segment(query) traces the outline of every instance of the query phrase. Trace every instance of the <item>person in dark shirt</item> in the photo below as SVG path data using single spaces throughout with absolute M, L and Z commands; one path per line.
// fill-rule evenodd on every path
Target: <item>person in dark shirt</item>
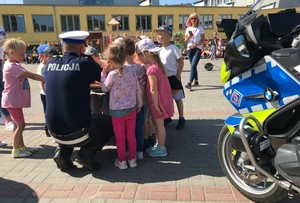
M 45 72 L 46 100 L 47 105 L 46 112 L 46 122 L 50 134 L 58 145 L 55 153 L 54 160 L 58 168 L 65 171 L 76 167 L 70 158 L 74 147 L 81 147 L 75 160 L 80 164 L 90 170 L 95 170 L 99 169 L 99 164 L 94 159 L 97 151 L 102 149 L 106 142 L 110 140 L 111 135 L 109 126 L 106 121 L 102 122 L 98 119 L 92 118 L 90 107 L 90 84 L 100 79 L 101 71 L 101 67 L 89 56 L 84 55 L 85 49 L 85 40 L 89 33 L 84 31 L 71 31 L 59 35 L 62 40 L 63 57 L 53 57 L 47 64 Z

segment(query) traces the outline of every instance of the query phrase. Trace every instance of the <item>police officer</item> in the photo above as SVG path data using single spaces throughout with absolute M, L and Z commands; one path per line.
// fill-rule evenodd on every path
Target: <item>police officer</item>
M 100 79 L 101 67 L 88 56 L 83 55 L 85 51 L 85 40 L 90 33 L 83 31 L 72 31 L 58 35 L 62 40 L 62 45 L 63 57 L 53 57 L 47 64 L 45 74 L 46 96 L 46 122 L 50 134 L 58 145 L 55 153 L 54 160 L 58 168 L 65 171 L 76 167 L 70 159 L 74 147 L 81 147 L 75 160 L 80 164 L 90 170 L 95 170 L 99 169 L 99 164 L 94 159 L 98 150 L 102 148 L 113 134 L 101 129 L 107 124 L 96 119 L 92 119 L 90 108 L 90 84 Z

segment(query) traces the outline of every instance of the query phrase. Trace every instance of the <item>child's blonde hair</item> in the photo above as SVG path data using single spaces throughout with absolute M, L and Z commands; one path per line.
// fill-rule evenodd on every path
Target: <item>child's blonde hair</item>
M 2 62 L 6 61 L 5 60 L 5 56 L 9 53 L 7 52 L 12 49 L 12 50 L 16 50 L 22 48 L 26 48 L 26 43 L 22 40 L 15 38 L 9 38 L 4 41 L 3 48 L 3 58 Z
M 107 60 L 110 60 L 117 64 L 121 65 L 121 68 L 117 71 L 119 71 L 119 75 L 121 78 L 122 74 L 123 65 L 125 61 L 125 54 L 124 45 L 121 43 L 111 43 L 107 48 L 104 54 Z
M 22 47 L 24 48 L 25 47 L 26 49 L 26 43 L 22 40 L 15 38 L 8 38 L 10 39 L 6 39 L 4 42 L 3 47 L 3 51 L 7 53 L 9 49 L 10 50 L 11 49 L 16 50 Z

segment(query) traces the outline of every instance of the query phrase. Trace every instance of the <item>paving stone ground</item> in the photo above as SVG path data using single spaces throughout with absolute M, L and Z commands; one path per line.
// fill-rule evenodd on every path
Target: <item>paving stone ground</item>
M 27 124 L 24 134 L 24 138 L 26 146 L 39 147 L 39 151 L 30 158 L 22 159 L 13 159 L 11 155 L 12 133 L 5 130 L 4 126 L 0 126 L 0 139 L 8 143 L 8 147 L 0 148 L 0 202 L 40 202 L 44 203 L 49 202 L 76 202 L 80 203 L 101 202 L 112 203 L 116 202 L 133 203 L 147 202 L 158 203 L 185 202 L 224 202 L 247 203 L 252 202 L 244 197 L 232 186 L 224 175 L 220 167 L 217 156 L 216 146 L 218 134 L 222 127 L 224 119 L 236 111 L 222 95 L 222 85 L 219 78 L 219 69 L 221 65 L 221 60 L 212 61 L 214 67 L 212 71 L 204 70 L 204 64 L 211 61 L 204 59 L 198 64 L 200 86 L 195 88 L 191 91 L 186 91 L 186 98 L 184 102 L 186 122 L 185 130 L 179 131 L 175 130 L 178 118 L 177 109 L 173 122 L 167 126 L 167 147 L 169 156 L 161 158 L 151 158 L 145 155 L 143 160 L 138 161 L 138 168 L 121 171 L 112 164 L 117 156 L 113 140 L 96 156 L 101 163 L 102 169 L 92 173 L 81 168 L 72 171 L 68 173 L 64 173 L 57 169 L 52 159 L 56 145 L 51 138 L 46 137 L 44 133 L 44 117 L 40 100 L 38 82 L 30 80 L 32 96 L 32 107 L 24 110 Z M 189 70 L 189 64 L 186 60 L 182 79 L 184 86 L 188 80 Z M 291 203 L 300 202 L 300 198 L 297 196 L 280 201 L 280 203 Z M 25 65 L 28 70 L 35 72 L 37 64 Z

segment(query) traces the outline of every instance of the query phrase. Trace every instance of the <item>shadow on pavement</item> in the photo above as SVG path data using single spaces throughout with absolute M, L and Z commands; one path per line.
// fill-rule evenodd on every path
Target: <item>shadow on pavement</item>
M 98 153 L 97 157 L 102 166 L 102 168 L 98 171 L 92 173 L 95 178 L 111 182 L 123 182 L 146 183 L 150 183 L 170 181 L 175 181 L 192 178 L 196 181 L 205 177 L 224 177 L 219 164 L 217 154 L 216 147 L 218 135 L 223 125 L 223 120 L 187 120 L 186 123 L 185 129 L 180 131 L 174 130 L 178 120 L 175 120 L 166 127 L 167 131 L 167 143 L 166 145 L 169 153 L 167 157 L 153 158 L 148 156 L 144 152 L 144 159 L 138 161 L 138 167 L 133 169 L 121 170 L 115 167 L 113 163 L 117 156 L 116 150 L 112 143 L 106 145 L 105 149 Z M 87 170 L 77 169 L 69 172 L 70 176 L 82 177 L 88 174 Z
M 29 131 L 30 130 L 44 130 L 45 123 L 26 123 L 26 125 L 25 130 Z
M 189 91 L 193 92 L 196 91 L 211 90 L 219 89 L 223 89 L 223 86 L 211 85 L 200 85 L 196 87 L 194 87 L 190 90 L 186 90 L 184 91 Z
M 39 199 L 35 191 L 31 188 L 25 184 L 6 179 L 2 178 L 0 178 L 0 202 L 30 202 L 34 203 L 39 201 Z
M 32 146 L 39 149 L 38 152 L 34 153 L 29 159 L 46 159 L 53 158 L 56 147 L 48 145 L 42 145 L 44 144 L 37 146 Z M 12 148 L 14 148 L 10 145 L 5 145 L 7 146 L 0 147 L 0 154 L 11 154 L 12 152 Z M 51 139 L 50 137 L 49 139 Z
M 39 146 L 34 146 L 39 148 L 39 151 L 33 154 L 30 158 L 31 159 L 53 159 L 53 158 L 55 151 L 56 147 L 55 146 L 47 145 L 43 145 L 43 144 Z M 53 164 L 55 164 L 54 161 Z M 51 139 L 50 137 L 49 139 Z

